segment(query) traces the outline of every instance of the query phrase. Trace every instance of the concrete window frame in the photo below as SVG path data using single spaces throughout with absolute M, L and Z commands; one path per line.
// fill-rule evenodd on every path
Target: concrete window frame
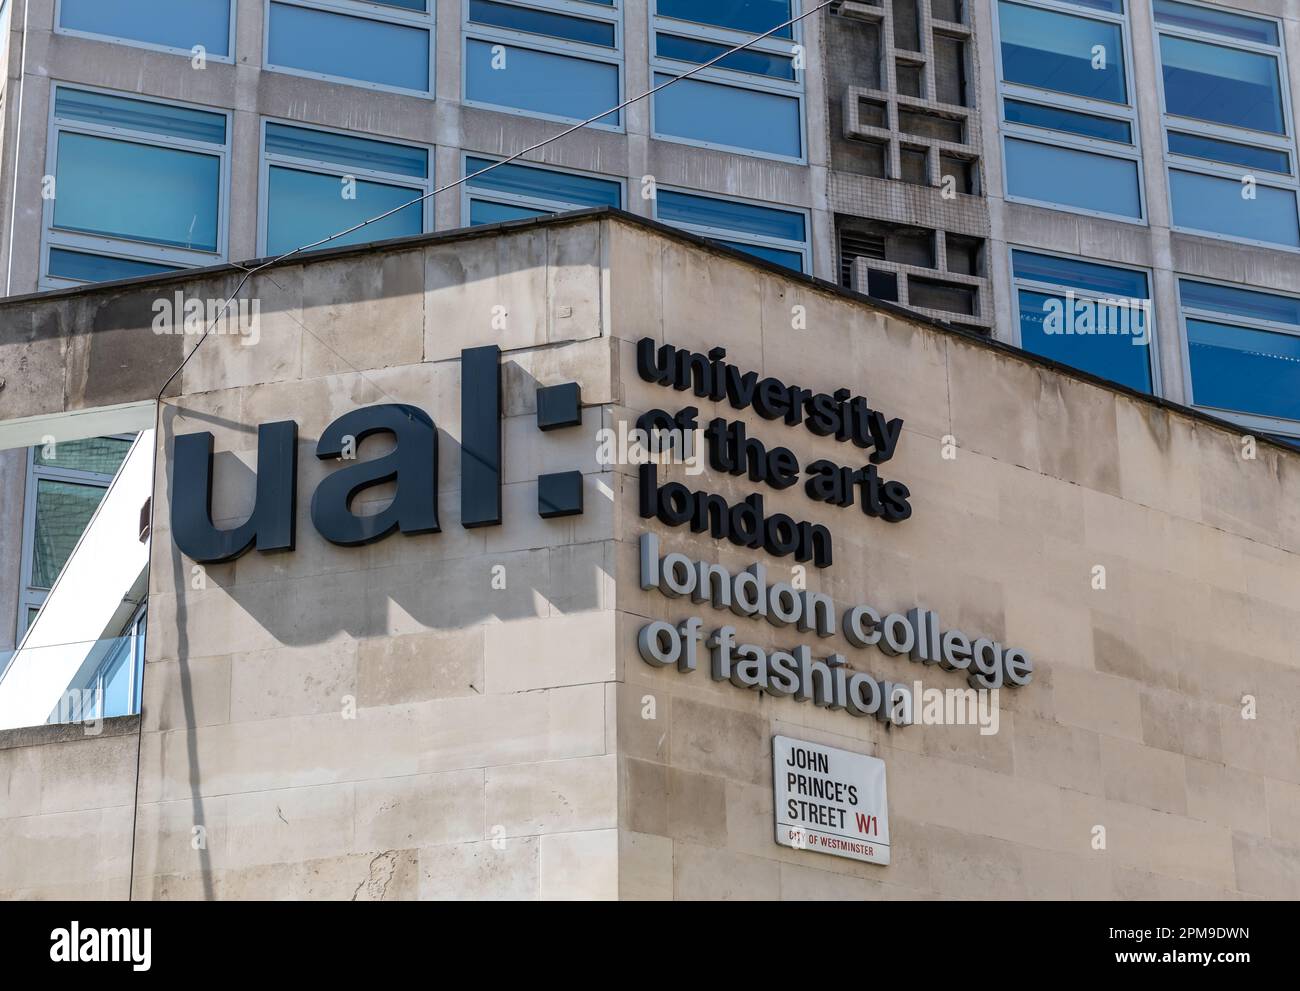
M 1253 431 L 1279 435 L 1300 440 L 1300 421 L 1264 416 L 1198 404 L 1195 400 L 1187 322 L 1189 318 L 1269 332 L 1300 338 L 1300 325 L 1247 317 L 1221 311 L 1185 305 L 1182 296 L 1182 283 L 1191 282 L 1244 290 L 1262 295 L 1296 300 L 1300 300 L 1300 295 L 1217 279 L 1175 272 L 1175 290 L 1177 298 L 1184 387 L 1188 405 L 1202 412 L 1236 423 Z
M 668 186 L 660 184 L 657 190 L 675 192 L 695 197 L 727 203 L 737 203 L 801 216 L 804 220 L 805 240 L 801 243 L 789 240 L 758 235 L 745 231 L 660 219 L 658 195 L 652 200 L 654 219 L 673 227 L 716 241 L 728 241 L 800 254 L 803 259 L 803 273 L 812 272 L 811 223 L 811 212 L 804 208 L 731 196 L 724 196 L 689 188 Z
M 541 196 L 529 196 L 496 190 L 475 189 L 471 181 L 461 182 L 461 225 L 467 227 L 471 225 L 472 201 L 489 202 L 552 214 L 585 208 L 572 202 Z M 518 160 L 510 164 L 536 170 L 597 180 L 617 184 L 620 191 L 620 204 L 624 209 L 627 201 L 627 182 L 624 178 L 582 170 L 555 167 L 530 161 Z M 463 151 L 460 158 L 462 176 L 468 175 L 468 161 L 472 158 L 502 161 L 499 155 L 469 151 Z
M 1020 291 L 1060 294 L 1064 290 L 1073 290 L 1075 297 L 1100 301 L 1107 298 L 1102 294 L 1062 284 L 1015 276 L 1014 252 L 1018 251 L 1140 274 L 1146 279 L 1149 322 L 1147 352 L 1151 381 L 1151 395 L 1164 396 L 1159 347 L 1160 333 L 1155 306 L 1154 270 L 1148 267 L 1100 260 L 1094 257 L 1086 257 L 1024 244 L 1008 244 L 1006 256 L 1011 283 L 1011 299 L 1012 311 L 1011 338 L 1014 346 L 1023 349 L 1021 330 Z
M 268 0 L 263 11 L 263 70 L 367 89 L 416 97 L 431 100 L 435 98 L 436 82 L 436 0 L 426 0 L 425 10 L 421 12 L 375 3 L 365 3 L 358 0 Z M 321 73 L 278 64 L 271 61 L 271 8 L 273 4 L 296 7 L 314 11 L 392 24 L 426 31 L 428 38 L 428 70 L 427 89 L 419 90 L 326 73 Z
M 190 58 L 194 57 L 193 47 L 185 48 L 156 44 L 135 39 L 128 36 L 95 33 L 63 26 L 63 5 L 66 0 L 56 0 L 54 16 L 54 33 L 97 41 L 102 41 Z M 229 64 L 235 64 L 236 30 L 238 0 L 226 0 L 229 10 L 228 19 L 227 56 L 215 55 L 205 51 L 205 59 L 210 62 Z
M 1190 28 L 1159 23 L 1152 8 L 1152 40 L 1157 87 L 1161 112 L 1162 150 L 1172 230 L 1280 251 L 1300 252 L 1300 246 L 1237 236 L 1196 228 L 1180 226 L 1173 222 L 1173 196 L 1171 172 L 1177 171 L 1233 180 L 1240 183 L 1247 172 L 1242 167 L 1169 152 L 1169 135 L 1171 131 L 1288 153 L 1292 173 L 1287 177 L 1269 171 L 1256 180 L 1256 185 L 1290 192 L 1297 204 L 1297 225 L 1300 229 L 1300 179 L 1297 170 L 1297 148 L 1286 51 L 1284 21 L 1261 13 L 1200 3 L 1189 0 L 1178 0 L 1186 6 L 1202 8 L 1211 12 L 1222 11 L 1276 26 L 1279 44 L 1275 46 Z M 1271 56 L 1276 60 L 1286 136 L 1281 137 L 1245 128 L 1239 128 L 1168 114 L 1160 40 L 1163 35 L 1196 41 L 1215 46 Z
M 259 122 L 259 172 L 257 214 L 257 241 L 259 255 L 269 255 L 269 206 L 270 170 L 273 165 L 281 165 L 304 171 L 343 178 L 347 176 L 410 189 L 413 199 L 417 196 L 425 197 L 421 205 L 422 232 L 427 233 L 434 231 L 434 198 L 429 195 L 435 187 L 435 166 L 436 150 L 434 146 L 367 132 L 363 133 L 274 117 L 263 117 Z M 407 175 L 353 166 L 347 167 L 332 162 L 267 152 L 266 143 L 267 126 L 270 122 L 299 129 L 358 138 L 369 141 L 399 145 L 425 152 L 428 164 L 427 175 L 423 180 Z
M 511 29 L 471 22 L 469 0 L 461 0 L 461 102 L 463 106 L 529 118 L 568 123 L 579 122 L 587 118 L 535 111 L 469 98 L 469 66 L 468 47 L 471 41 L 492 45 L 498 45 L 584 61 L 613 65 L 617 73 L 617 104 L 624 102 L 626 90 L 624 12 L 624 0 L 614 0 L 609 4 L 576 0 L 496 0 L 506 6 L 612 24 L 615 32 L 615 47 L 610 48 Z M 598 121 L 588 124 L 589 128 L 618 133 L 626 133 L 626 110 L 622 110 L 615 125 Z
M 1128 12 L 1132 0 L 1127 0 L 1120 14 L 1065 0 L 1009 0 L 1020 6 L 1035 8 L 1084 20 L 1100 21 L 1118 27 L 1122 41 L 1127 103 L 1122 105 L 1006 81 L 1002 54 L 1001 25 L 998 0 L 991 0 L 992 37 L 997 86 L 997 108 L 1003 164 L 1003 196 L 1009 202 L 1021 203 L 1140 226 L 1148 226 L 1148 206 L 1142 166 L 1142 153 L 1135 86 L 1134 54 Z M 1073 151 L 1133 162 L 1140 215 L 1136 217 L 1016 195 L 1011 192 L 1006 150 L 1006 138 L 1063 148 Z M 1042 106 L 1127 123 L 1132 142 L 1124 144 L 1053 129 L 1046 129 L 1009 121 L 1006 114 L 1006 100 L 1026 102 Z
M 733 88 L 794 99 L 798 109 L 798 136 L 801 152 L 800 156 L 787 156 L 736 145 L 690 139 L 661 132 L 656 120 L 656 97 L 650 100 L 650 135 L 653 139 L 752 157 L 801 165 L 808 165 L 806 85 L 809 51 L 803 44 L 803 22 L 796 22 L 792 27 L 792 38 L 771 37 L 750 46 L 757 52 L 791 58 L 803 52 L 804 68 L 794 66 L 795 80 L 790 81 L 771 78 L 717 66 L 692 74 L 691 79 Z M 756 36 L 752 33 L 659 15 L 657 0 L 651 0 L 647 5 L 649 21 L 649 62 L 652 85 L 660 85 L 657 76 L 676 76 L 695 68 L 700 64 L 658 56 L 656 43 L 660 33 L 732 47 L 745 43 Z M 790 0 L 792 18 L 802 13 L 803 0 Z
M 33 586 L 33 561 L 36 537 L 36 506 L 40 481 L 49 481 L 98 488 L 106 492 L 113 479 L 113 475 L 36 464 L 36 447 L 28 447 L 26 454 L 26 484 L 24 496 L 23 534 L 21 543 L 22 553 L 16 639 L 20 643 L 29 625 L 31 612 L 41 608 L 50 590 Z M 114 440 L 133 441 L 135 434 L 111 434 L 106 436 Z
M 39 290 L 75 287 L 86 283 L 49 274 L 51 250 L 61 249 L 89 255 L 181 269 L 207 266 L 223 262 L 228 256 L 229 216 L 231 174 L 232 110 L 85 85 L 55 82 L 51 88 L 45 164 L 45 175 L 58 176 L 58 141 L 60 134 L 69 133 L 126 140 L 133 143 L 210 155 L 219 158 L 219 175 L 217 217 L 217 248 L 215 252 L 166 246 L 121 237 L 75 233 L 54 228 L 55 197 L 43 200 Z M 57 95 L 60 90 L 81 91 L 203 112 L 225 118 L 225 142 L 221 145 L 57 116 Z

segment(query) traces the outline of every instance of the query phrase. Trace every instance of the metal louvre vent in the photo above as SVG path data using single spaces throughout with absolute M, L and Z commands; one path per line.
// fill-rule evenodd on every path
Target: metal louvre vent
M 852 267 L 855 259 L 861 257 L 882 260 L 886 257 L 885 240 L 882 235 L 842 228 L 839 233 L 840 277 L 842 286 L 852 289 Z

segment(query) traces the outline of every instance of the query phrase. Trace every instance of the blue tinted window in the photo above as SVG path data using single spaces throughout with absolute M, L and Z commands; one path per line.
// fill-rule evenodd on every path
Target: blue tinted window
M 1277 134 L 1285 133 L 1284 119 L 1277 60 L 1270 55 L 1233 49 L 1184 38 L 1161 35 L 1160 41 L 1166 108 L 1170 114 Z
M 1005 142 L 1008 193 L 1014 196 L 1088 210 L 1136 218 L 1141 216 L 1137 163 L 1132 160 L 1107 157 L 1066 148 L 1008 138 Z
M 1300 227 L 1298 223 L 1295 191 L 1260 185 L 1255 186 L 1255 199 L 1242 198 L 1243 184 L 1234 179 L 1170 170 L 1169 177 L 1175 226 L 1247 239 L 1300 247 Z
M 1219 409 L 1286 419 L 1300 419 L 1300 337 L 1216 323 L 1190 318 L 1186 322 L 1194 404 Z
M 112 641 L 112 657 L 103 670 L 103 685 L 102 716 L 107 718 L 131 714 L 131 701 L 130 682 L 133 666 L 132 639 L 128 636 Z
M 229 55 L 230 15 L 230 0 L 89 0 L 62 0 L 60 11 L 60 26 L 73 30 L 138 41 L 155 45 L 189 50 L 201 44 L 209 54 L 224 57 Z
M 1300 298 L 1289 297 L 1209 283 L 1181 280 L 1180 285 L 1180 297 L 1183 307 L 1216 311 L 1221 313 L 1260 320 L 1290 324 L 1300 327 Z
M 1012 252 L 1014 276 L 1018 279 L 1054 284 L 1108 297 L 1144 299 L 1149 297 L 1147 278 L 1143 272 L 1018 250 Z
M 422 92 L 430 90 L 430 34 L 428 30 L 389 22 L 276 3 L 270 5 L 270 26 L 268 64 L 320 74 Z
M 217 156 L 74 133 L 61 133 L 58 138 L 57 167 L 57 195 L 54 208 L 54 226 L 68 231 L 113 236 L 171 246 L 217 251 L 220 192 L 220 161 Z
M 354 199 L 345 199 L 342 194 L 343 187 L 339 177 L 272 165 L 269 170 L 267 218 L 267 252 L 277 255 L 317 241 L 407 203 L 411 204 L 391 216 L 330 242 L 331 246 L 358 244 L 423 232 L 423 212 L 421 204 L 410 202 L 421 196 L 422 190 L 357 179 Z
M 793 18 L 790 0 L 657 0 L 658 15 L 699 23 L 734 29 L 754 34 L 765 33 Z M 774 37 L 792 38 L 791 28 L 787 27 L 776 33 Z
M 794 158 L 802 157 L 799 103 L 797 99 L 773 93 L 745 89 L 691 78 L 680 81 L 657 93 L 654 98 L 655 131 L 663 135 Z M 657 85 L 672 77 L 657 75 L 655 79 Z
M 1169 131 L 1168 136 L 1170 153 L 1196 157 L 1218 162 L 1243 166 L 1248 169 L 1257 169 L 1290 175 L 1290 157 L 1287 152 L 1281 150 L 1245 145 L 1200 135 Z
M 1121 104 L 1127 103 L 1121 30 L 1118 24 L 1010 3 L 1004 1 L 999 4 L 1003 74 L 1006 81 Z M 1093 47 L 1102 45 L 1108 54 L 1104 68 L 1093 68 Z
M 377 3 L 382 5 L 400 8 L 413 11 L 422 12 L 427 11 L 428 0 L 369 0 L 369 2 Z
M 1066 0 L 1075 6 L 1086 7 L 1101 11 L 1122 14 L 1124 10 L 1123 0 Z
M 56 248 L 49 252 L 49 273 L 51 277 L 91 283 L 131 278 L 177 271 L 177 267 Z
M 1150 392 L 1152 388 L 1149 340 L 1149 311 L 1137 305 L 1126 305 L 1020 289 L 1018 296 L 1020 319 L 1021 346 L 1026 350 L 1143 392 Z
M 471 189 L 489 190 L 521 196 L 552 200 L 570 204 L 575 208 L 593 206 L 621 206 L 621 185 L 616 182 L 526 166 L 511 163 L 499 166 L 487 173 L 469 180 Z M 468 158 L 466 162 L 466 173 L 472 174 L 490 166 L 492 162 L 486 159 Z
M 765 246 L 719 239 L 718 243 L 775 263 L 796 271 L 802 272 L 804 260 L 802 253 Z
M 62 118 L 156 134 L 161 136 L 224 145 L 226 134 L 226 115 L 88 91 L 60 87 L 56 90 L 55 116 Z
M 779 79 L 794 80 L 796 76 L 792 58 L 751 50 L 732 54 L 716 63 L 718 67 Z M 689 38 L 659 33 L 656 37 L 657 54 L 661 57 L 699 64 L 708 63 L 733 47 Z
M 1004 103 L 1006 120 L 1009 122 L 1062 131 L 1087 137 L 1131 144 L 1131 128 L 1127 121 L 1096 116 L 1022 101 L 1007 99 Z
M 1270 45 L 1279 44 L 1276 23 L 1218 9 L 1181 3 L 1174 0 L 1154 0 L 1155 19 L 1159 24 L 1219 34 L 1232 38 Z
M 550 211 L 541 209 L 476 200 L 470 200 L 470 226 L 477 226 L 548 215 Z
M 466 43 L 466 98 L 473 101 L 579 120 L 584 120 L 619 104 L 619 70 L 616 64 L 509 46 L 505 46 L 505 63 L 503 68 L 493 68 L 492 43 L 469 39 Z M 616 126 L 620 116 L 613 112 L 600 119 L 599 123 Z
M 423 179 L 428 177 L 428 154 L 426 150 L 382 141 L 268 122 L 266 126 L 266 151 L 270 154 L 277 154 L 329 163 L 343 167 L 351 166 Z
M 805 217 L 799 213 L 661 189 L 657 195 L 657 218 L 668 223 L 685 223 L 792 241 L 803 242 L 806 237 Z
M 610 21 L 598 21 L 564 15 L 547 11 L 484 0 L 470 0 L 470 20 L 476 23 L 558 38 L 564 40 L 612 48 L 616 47 L 616 27 Z

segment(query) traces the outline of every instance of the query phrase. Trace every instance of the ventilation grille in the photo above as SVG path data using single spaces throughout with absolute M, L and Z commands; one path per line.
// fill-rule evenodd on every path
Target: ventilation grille
M 852 288 L 852 272 L 853 262 L 860 257 L 879 260 L 884 260 L 886 256 L 884 236 L 845 228 L 839 232 L 840 272 L 841 285 L 847 288 Z

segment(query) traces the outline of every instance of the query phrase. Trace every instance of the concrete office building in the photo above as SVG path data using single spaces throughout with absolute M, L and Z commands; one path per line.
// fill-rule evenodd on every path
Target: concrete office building
M 1300 891 L 1299 453 L 1228 425 L 630 216 L 595 212 L 329 251 L 269 267 L 246 287 L 261 304 L 259 336 L 211 335 L 158 405 L 151 527 L 139 533 L 133 448 L 102 506 L 123 510 L 106 538 L 98 513 L 86 538 L 150 548 L 142 714 L 91 725 L 40 726 L 0 733 L 0 890 L 8 897 L 194 898 L 695 897 L 852 899 L 905 897 L 1294 898 Z M 0 302 L 9 337 L 1 350 L 0 427 L 8 447 L 116 433 L 129 411 L 146 411 L 189 341 L 155 330 L 155 300 L 227 296 L 242 273 L 223 267 Z M 712 460 L 645 466 L 602 456 L 603 445 L 656 409 L 673 418 L 687 408 L 765 445 L 754 476 Z M 997 684 L 996 720 L 941 725 L 924 692 Z M 848 503 L 803 482 L 854 468 Z M 831 553 L 819 561 L 795 539 L 803 524 Z M 707 494 L 702 533 L 684 509 L 691 493 Z M 97 378 L 77 373 L 119 358 L 130 373 Z M 843 839 L 843 814 L 857 808 L 864 840 Z M 729 676 L 708 645 L 724 627 Z M 354 459 L 336 457 L 349 433 L 363 439 Z M 40 670 L 26 645 L 9 670 Z M 32 631 L 61 606 L 57 584 Z M 817 828 L 787 830 L 790 811 Z M 82 612 L 112 604 L 83 594 Z

